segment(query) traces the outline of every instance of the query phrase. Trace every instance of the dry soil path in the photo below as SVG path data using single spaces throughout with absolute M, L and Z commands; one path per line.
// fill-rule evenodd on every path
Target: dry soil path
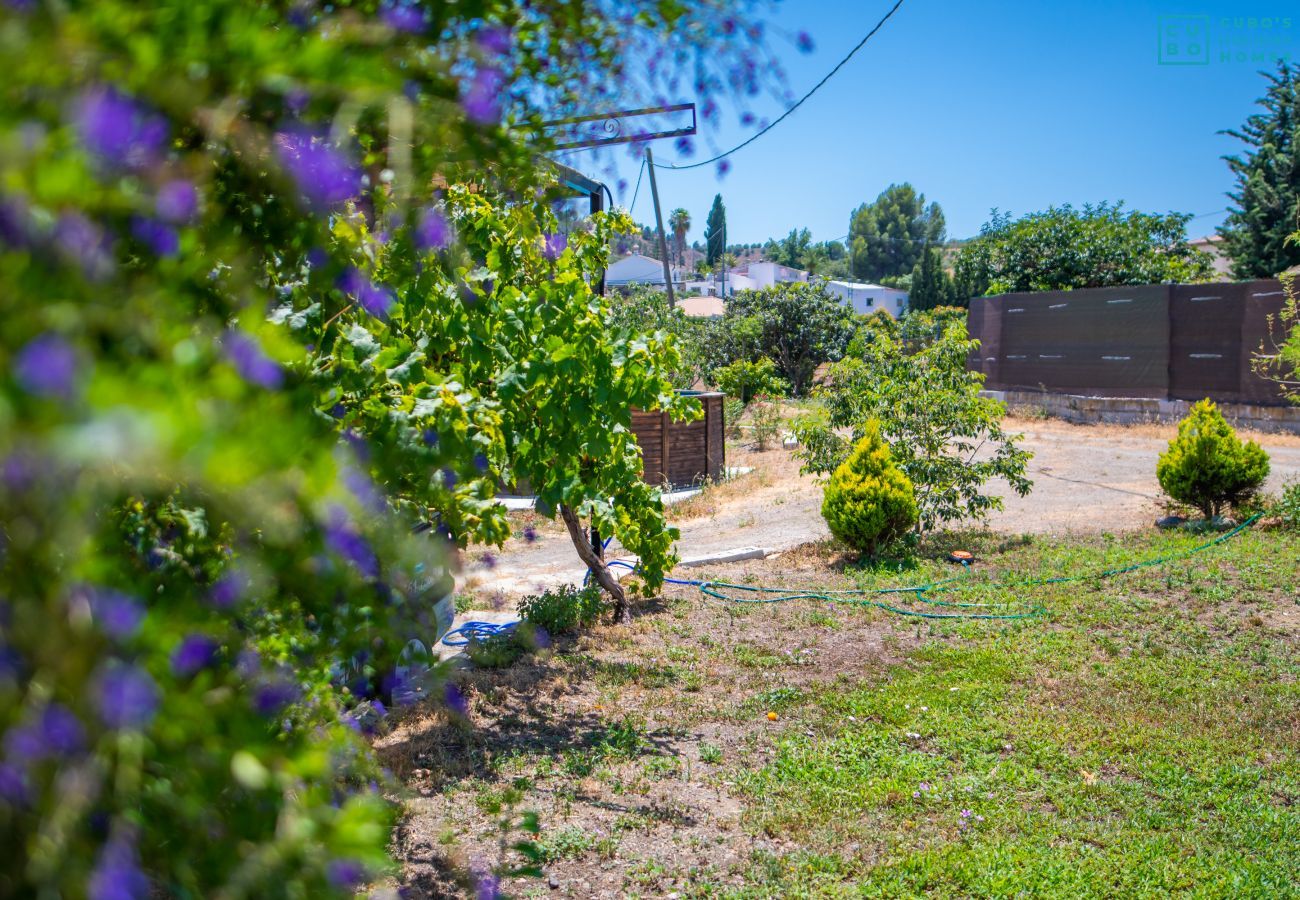
M 1165 508 L 1155 476 L 1156 461 L 1175 431 L 1172 426 L 1080 426 L 1052 420 L 1020 420 L 1009 424 L 1025 434 L 1024 446 L 1035 454 L 1029 468 L 1034 487 L 1028 497 L 1017 497 L 1004 483 L 994 488 L 1005 500 L 1005 509 L 989 517 L 989 528 L 1009 534 L 1028 533 L 1118 532 L 1149 527 Z M 720 489 L 705 514 L 673 521 L 682 532 L 677 547 L 682 556 L 694 556 L 744 546 L 783 550 L 828 536 L 820 514 L 821 490 L 813 478 L 800 475 L 788 451 L 732 452 L 729 464 L 753 465 L 756 471 Z M 487 566 L 480 559 L 467 564 L 461 583 L 480 596 L 517 595 L 580 580 L 585 571 L 563 531 L 546 529 L 532 543 L 514 541 Z M 1300 476 L 1300 437 L 1253 434 L 1269 452 L 1273 468 L 1266 490 L 1278 491 L 1286 481 Z M 621 550 L 614 544 L 609 551 L 615 557 Z M 692 510 L 688 505 L 679 515 L 689 516 Z

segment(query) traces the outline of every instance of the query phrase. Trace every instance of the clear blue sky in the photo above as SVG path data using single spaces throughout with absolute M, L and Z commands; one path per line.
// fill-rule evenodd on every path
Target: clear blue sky
M 1251 54 L 1264 52 L 1300 60 L 1300 8 L 1271 0 L 1155 2 L 994 0 L 980 3 L 907 0 L 892 20 L 833 80 L 776 129 L 733 156 L 731 173 L 719 179 L 714 167 L 659 174 L 664 211 L 683 205 L 692 215 L 691 241 L 700 239 L 713 194 L 721 192 L 728 211 L 729 242 L 745 243 L 783 236 L 793 227 L 808 227 L 817 241 L 845 236 L 851 210 L 895 182 L 909 181 L 944 209 L 950 238 L 973 237 L 994 206 L 1017 215 L 1058 204 L 1124 200 L 1131 209 L 1209 214 L 1188 225 L 1193 237 L 1211 233 L 1221 221 L 1232 181 L 1221 155 L 1237 152 L 1238 142 L 1216 132 L 1241 125 L 1266 85 Z M 892 4 L 892 0 L 787 0 L 770 22 L 790 35 L 772 40 L 800 96 L 857 43 Z M 1162 15 L 1206 16 L 1162 24 L 1176 28 L 1204 27 L 1208 65 L 1161 65 Z M 707 158 L 709 146 L 724 150 L 745 136 L 732 113 L 717 132 L 699 137 L 695 159 Z M 654 222 L 647 184 L 643 184 L 633 213 L 638 222 Z M 576 154 L 564 161 L 608 181 L 590 155 Z M 815 52 L 801 55 L 793 46 L 793 34 L 805 29 L 815 41 Z M 655 146 L 657 161 L 678 160 L 670 140 Z M 635 184 L 638 167 L 619 154 L 621 176 Z M 773 98 L 754 108 L 772 119 L 785 108 Z M 1189 52 L 1194 38 L 1185 33 L 1164 41 Z

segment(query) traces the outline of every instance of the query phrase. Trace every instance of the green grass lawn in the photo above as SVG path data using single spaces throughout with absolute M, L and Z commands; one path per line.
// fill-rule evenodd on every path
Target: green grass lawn
M 736 774 L 747 801 L 746 825 L 773 836 L 798 836 L 801 852 L 757 859 L 740 896 L 1163 896 L 1300 896 L 1300 627 L 1300 547 L 1292 536 L 1251 532 L 1194 558 L 1100 582 L 1036 588 L 1033 597 L 1051 610 L 1049 620 L 1008 625 L 946 624 L 878 682 L 826 685 L 804 692 L 768 766 Z M 1025 572 L 1054 573 L 1099 568 L 1198 543 L 1195 537 L 1144 536 L 1088 545 L 1041 541 L 989 560 Z
M 1104 580 L 1030 587 L 988 587 L 988 582 L 1085 573 L 1187 551 L 1207 538 L 1171 533 L 1023 539 L 965 533 L 954 537 L 980 558 L 957 600 L 1046 608 L 1045 616 L 1008 622 L 924 620 L 811 600 L 766 606 L 735 606 L 677 586 L 627 627 L 602 629 L 502 672 L 473 672 L 474 730 L 432 729 L 410 736 L 412 752 L 466 772 L 420 795 L 410 833 L 447 836 L 447 852 L 477 853 L 494 824 L 474 803 L 512 784 L 521 792 L 519 808 L 538 811 L 547 876 L 560 886 L 523 878 L 508 886 L 518 896 L 735 898 L 818 897 L 1300 897 L 1300 536 L 1254 529 L 1206 552 Z M 872 588 L 952 577 L 940 537 L 906 570 L 854 568 L 824 545 L 691 576 L 739 583 Z

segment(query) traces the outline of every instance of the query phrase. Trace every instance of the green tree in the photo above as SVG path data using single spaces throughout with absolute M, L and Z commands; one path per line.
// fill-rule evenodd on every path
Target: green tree
M 677 352 L 676 360 L 665 371 L 675 389 L 689 389 L 705 375 L 705 358 L 704 349 L 706 326 L 702 320 L 688 315 L 677 306 L 669 307 L 665 300 L 664 292 L 647 286 L 637 285 L 626 291 L 612 292 L 609 298 L 609 325 L 611 329 L 635 334 L 666 344 L 671 344 Z
M 679 207 L 673 210 L 669 217 L 669 227 L 674 237 L 674 244 L 677 250 L 677 257 L 679 265 L 684 265 L 686 245 L 685 240 L 691 224 L 691 217 L 687 210 Z
M 1235 203 L 1220 229 L 1223 250 L 1232 262 L 1232 274 L 1239 279 L 1270 278 L 1300 263 L 1300 246 L 1286 238 L 1300 226 L 1300 66 L 1282 61 L 1276 73 L 1264 73 L 1270 84 L 1259 104 L 1264 110 L 1249 117 L 1240 129 L 1223 132 L 1246 144 L 1245 154 L 1225 157 L 1236 180 L 1236 189 L 1228 195 Z
M 726 233 L 726 211 L 720 194 L 716 194 L 708 216 L 704 233 L 707 266 L 712 269 L 718 264 L 726 248 L 724 244 Z
M 942 249 L 929 247 L 925 251 L 913 271 L 910 285 L 908 304 L 909 309 L 923 311 L 942 306 L 954 305 L 955 290 L 952 279 L 945 270 L 942 263 Z
M 892 458 L 888 444 L 882 439 L 879 422 L 869 421 L 862 425 L 862 434 L 847 459 L 833 471 L 824 491 L 822 514 L 832 535 L 855 550 L 875 558 L 881 549 L 898 540 L 917 523 L 918 511 L 913 485 Z
M 1228 508 L 1239 505 L 1254 496 L 1267 478 L 1270 467 L 1267 453 L 1254 441 L 1242 442 L 1211 400 L 1207 399 L 1194 404 L 1187 417 L 1179 423 L 1178 434 L 1158 460 L 1157 476 L 1162 488 L 1175 500 L 1196 507 L 1209 520 Z
M 804 268 L 807 256 L 813 246 L 810 231 L 806 228 L 801 229 L 792 229 L 784 239 L 778 240 L 769 240 L 763 249 L 765 258 L 769 261 L 790 267 L 800 269 Z
M 1110 286 L 1207 281 L 1214 277 L 1210 257 L 1187 243 L 1186 228 L 1189 214 L 1147 214 L 1104 203 L 1076 209 L 1068 205 L 1015 219 L 994 209 L 991 220 L 982 227 L 980 235 L 963 246 L 956 263 L 956 281 L 962 301 L 985 294 L 1064 290 Z
M 771 359 L 764 357 L 755 362 L 741 360 L 713 370 L 712 377 L 717 389 L 747 406 L 755 397 L 762 395 L 777 397 L 784 395 L 788 389 L 788 385 L 778 376 L 775 365 Z
M 819 286 L 798 282 L 790 282 L 755 291 L 741 291 L 729 300 L 724 316 L 713 325 L 707 344 L 711 370 L 741 360 L 755 362 L 762 356 L 775 361 L 779 375 L 788 382 L 794 396 L 803 396 L 811 385 L 812 375 L 819 364 L 841 358 L 854 330 L 852 316 L 840 302 Z
M 1001 423 L 1006 408 L 1001 402 L 980 396 L 984 375 L 967 370 L 967 357 L 979 344 L 965 337 L 963 322 L 951 322 L 943 334 L 912 353 L 886 329 L 876 329 L 863 345 L 863 358 L 848 358 L 832 367 L 825 387 L 817 389 L 825 407 L 799 421 L 795 426 L 806 473 L 830 474 L 846 459 L 854 443 L 862 439 L 876 420 L 894 458 L 915 488 L 921 530 L 931 530 L 942 524 L 969 518 L 983 519 L 990 510 L 1002 509 L 1002 499 L 986 492 L 985 484 L 996 478 L 1004 479 L 1022 497 L 1033 487 L 1025 474 L 1031 454 L 1016 445 L 1022 436 L 1005 433 Z
M 882 278 L 910 273 L 928 245 L 942 243 L 945 237 L 945 219 L 938 203 L 926 203 L 926 198 L 908 183 L 890 186 L 874 202 L 860 206 L 851 216 L 848 242 L 853 277 L 878 283 Z

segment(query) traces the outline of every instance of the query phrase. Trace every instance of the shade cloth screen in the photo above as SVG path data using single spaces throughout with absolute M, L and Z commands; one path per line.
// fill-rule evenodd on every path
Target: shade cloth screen
M 971 300 L 967 332 L 982 343 L 970 357 L 970 367 L 986 374 L 986 388 L 1001 390 L 1032 390 L 1098 396 L 1193 400 L 1208 397 L 1219 401 L 1264 404 L 1286 403 L 1276 385 L 1251 373 L 1251 358 L 1268 335 L 1268 317 L 1280 312 L 1286 297 L 1278 281 L 1260 281 L 1234 284 L 1157 285 L 1002 295 Z

